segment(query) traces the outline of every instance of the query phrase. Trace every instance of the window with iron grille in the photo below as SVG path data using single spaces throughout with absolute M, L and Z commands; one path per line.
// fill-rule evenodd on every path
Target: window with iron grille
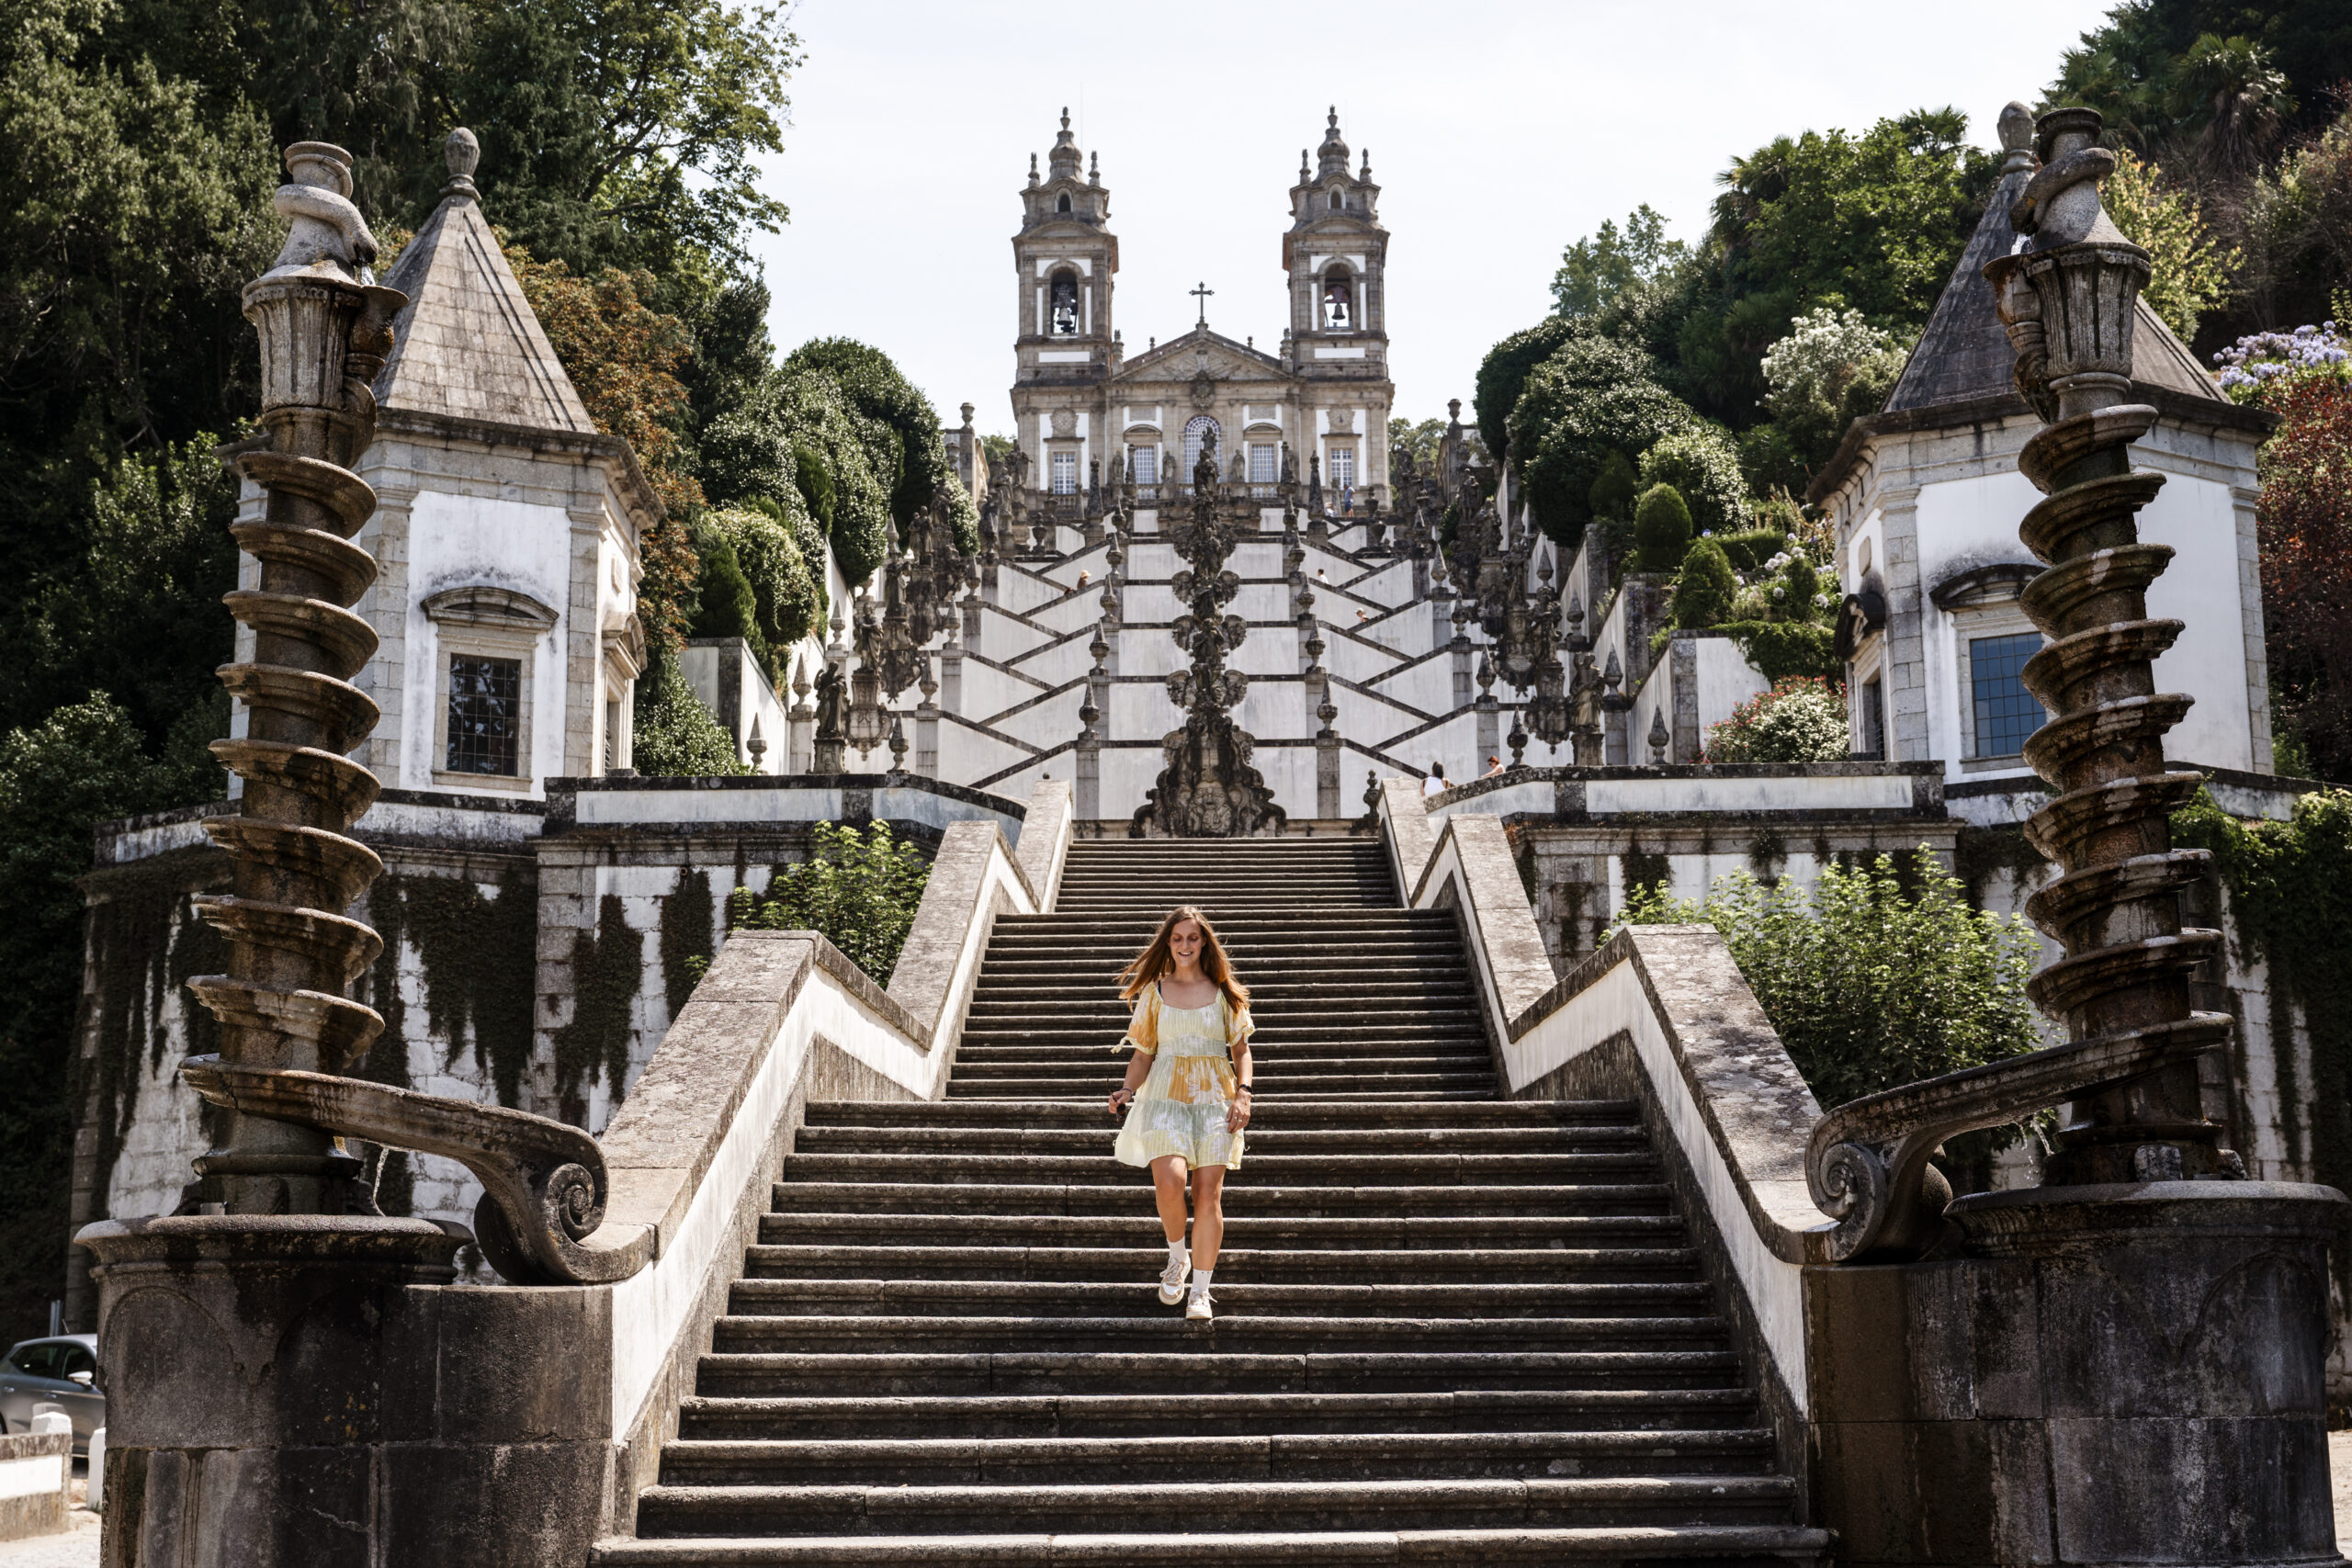
M 1343 489 L 1352 486 L 1355 481 L 1355 448 L 1351 446 L 1332 446 L 1329 451 L 1329 483 L 1334 489 Z
M 1050 481 L 1052 493 L 1058 495 L 1069 495 L 1077 493 L 1077 453 L 1070 451 L 1057 451 L 1051 454 Z
M 1272 444 L 1254 443 L 1250 446 L 1249 460 L 1249 480 L 1252 483 L 1274 483 L 1278 478 L 1277 446 Z
M 516 660 L 453 655 L 449 661 L 446 772 L 518 777 L 521 723 L 521 661 Z
M 1157 484 L 1157 448 L 1152 446 L 1136 446 L 1130 448 L 1129 473 L 1134 482 L 1140 485 Z
M 2020 753 L 2024 741 L 2046 721 L 2046 712 L 2024 687 L 2020 672 L 2025 663 L 2042 647 L 2042 638 L 2033 632 L 2008 636 L 1972 639 L 1969 645 L 1974 721 L 1975 754 L 1980 757 L 2009 756 Z

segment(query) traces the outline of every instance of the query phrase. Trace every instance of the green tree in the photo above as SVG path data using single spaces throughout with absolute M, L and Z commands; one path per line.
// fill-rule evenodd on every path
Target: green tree
M 1549 537 L 1566 548 L 1573 548 L 1588 518 L 1592 488 L 1611 454 L 1644 453 L 1663 435 L 1697 425 L 1697 415 L 1654 379 L 1655 365 L 1637 350 L 1609 339 L 1583 336 L 1570 340 L 1526 378 L 1525 389 L 1510 418 L 1510 443 L 1535 518 Z
M 1634 529 L 1639 570 L 1667 573 L 1677 570 L 1690 548 L 1693 531 L 1689 507 L 1671 485 L 1660 483 L 1645 491 L 1636 507 Z M 1719 546 L 1715 556 L 1722 558 Z
M 63 1276 L 74 1112 L 68 1043 L 83 976 L 80 942 L 85 901 L 77 880 L 89 867 L 92 830 L 98 822 L 171 805 L 170 788 L 128 713 L 101 693 L 0 736 L 0 1326 L 35 1332 Z
M 888 985 L 914 919 L 932 868 L 913 845 L 895 839 L 887 822 L 874 821 L 862 835 L 856 829 L 822 821 L 814 826 L 810 858 L 778 869 L 763 898 L 739 887 L 729 900 L 729 928 L 758 930 L 808 930 L 820 932 L 878 985 Z
M 1961 885 L 1924 848 L 1900 860 L 1884 854 L 1866 864 L 1825 863 L 1810 890 L 1791 876 L 1768 888 L 1743 870 L 1717 881 L 1704 901 L 1677 900 L 1646 887 L 1630 898 L 1618 924 L 1705 924 L 1720 932 L 1764 1012 L 1822 1104 L 1832 1107 L 1901 1085 L 2022 1054 L 2041 1044 L 2036 1016 L 2024 990 L 2039 953 L 2033 934 L 2019 918 L 1973 911 Z
M 1487 448 L 1499 463 L 1511 456 L 1510 421 L 1521 398 L 1530 376 L 1579 332 L 1578 324 L 1568 318 L 1555 315 L 1497 344 L 1483 359 L 1476 378 L 1473 404 L 1476 425 Z
M 1713 423 L 1694 419 L 1690 424 L 1664 434 L 1643 454 L 1638 473 L 1643 486 L 1671 485 L 1688 504 L 1693 526 L 1702 533 L 1726 532 L 1744 525 L 1747 511 L 1746 484 L 1736 447 L 1729 434 Z
M 1597 520 L 1630 520 L 1640 491 L 1636 472 L 1623 453 L 1612 450 L 1607 454 L 1589 495 L 1590 515 Z
M 1387 438 L 1392 459 L 1398 456 L 1408 456 L 1423 472 L 1431 471 L 1436 464 L 1441 445 L 1447 428 L 1446 422 L 1430 419 L 1416 423 L 1401 417 L 1393 417 L 1388 421 Z
M 2120 150 L 2115 171 L 2103 186 L 2104 206 L 2123 235 L 2150 253 L 2154 270 L 2142 296 L 2183 342 L 2194 342 L 2200 319 L 2225 299 L 2245 259 L 2240 250 L 2217 243 L 2195 198 L 2185 190 L 2166 187 L 2161 169 Z
M 1613 220 L 1605 220 L 1594 236 L 1570 243 L 1551 286 L 1556 315 L 1572 319 L 1597 316 L 1635 288 L 1647 284 L 1683 263 L 1690 254 L 1685 243 L 1664 238 L 1665 220 L 1645 202 L 1629 214 L 1622 232 Z
M 1795 318 L 1787 335 L 1767 348 L 1761 363 L 1768 389 L 1763 402 L 1800 469 L 1808 478 L 1829 459 L 1854 419 L 1878 412 L 1885 403 L 1907 359 L 1907 351 L 1894 335 L 1871 325 L 1858 310 L 1826 306 Z

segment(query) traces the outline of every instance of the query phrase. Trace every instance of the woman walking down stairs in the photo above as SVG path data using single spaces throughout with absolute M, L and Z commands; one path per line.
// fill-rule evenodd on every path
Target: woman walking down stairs
M 1711 1568 L 1819 1562 L 1826 1538 L 1792 1523 L 1798 1498 L 1753 1391 L 1754 1359 L 1736 1343 L 1631 1102 L 1503 1100 L 1452 913 L 1405 909 L 1376 843 L 1312 840 L 1084 840 L 1073 846 L 1054 914 L 999 919 L 944 1101 L 812 1103 L 654 1486 L 639 1498 L 637 1539 L 601 1546 L 600 1565 L 908 1564 L 1707 1563 Z M 1256 1103 L 1247 1165 L 1228 1180 L 1216 1318 L 1192 1323 L 1156 1293 L 1167 1252 L 1148 1188 L 1110 1156 L 1127 1011 L 1112 981 L 1176 903 L 1208 911 L 1253 994 Z

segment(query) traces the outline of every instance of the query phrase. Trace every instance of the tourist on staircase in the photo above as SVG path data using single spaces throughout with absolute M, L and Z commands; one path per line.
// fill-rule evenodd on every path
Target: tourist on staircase
M 1124 1084 L 1108 1098 L 1110 1113 L 1128 1112 L 1114 1149 L 1116 1160 L 1150 1169 L 1170 1254 L 1159 1288 L 1161 1303 L 1172 1306 L 1185 1294 L 1187 1271 L 1192 1275 L 1186 1318 L 1202 1321 L 1212 1317 L 1211 1281 L 1223 1235 L 1222 1188 L 1227 1170 L 1239 1167 L 1252 1099 L 1249 991 L 1237 977 L 1211 923 L 1198 908 L 1188 904 L 1168 913 L 1146 949 L 1120 973 L 1121 997 L 1134 1005 L 1124 1043 L 1134 1047 Z M 1193 1247 L 1187 1250 L 1185 1186 L 1192 1172 Z

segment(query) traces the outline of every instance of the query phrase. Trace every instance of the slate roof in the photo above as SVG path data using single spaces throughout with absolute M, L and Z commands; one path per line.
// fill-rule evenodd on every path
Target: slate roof
M 470 190 L 447 195 L 401 255 L 383 282 L 410 295 L 410 303 L 395 321 L 395 344 L 374 387 L 379 406 L 529 428 L 593 434 L 594 425 L 521 289 Z
M 1998 398 L 2018 400 L 2010 376 L 2015 355 L 1999 321 L 1983 267 L 2013 249 L 2018 236 L 2008 221 L 2008 211 L 2030 177 L 2030 169 L 2015 169 L 2002 176 L 1884 409 L 1890 414 Z M 2213 379 L 2199 367 L 2191 352 L 2143 299 L 2137 303 L 2134 331 L 2134 380 L 2195 399 L 2227 403 Z

